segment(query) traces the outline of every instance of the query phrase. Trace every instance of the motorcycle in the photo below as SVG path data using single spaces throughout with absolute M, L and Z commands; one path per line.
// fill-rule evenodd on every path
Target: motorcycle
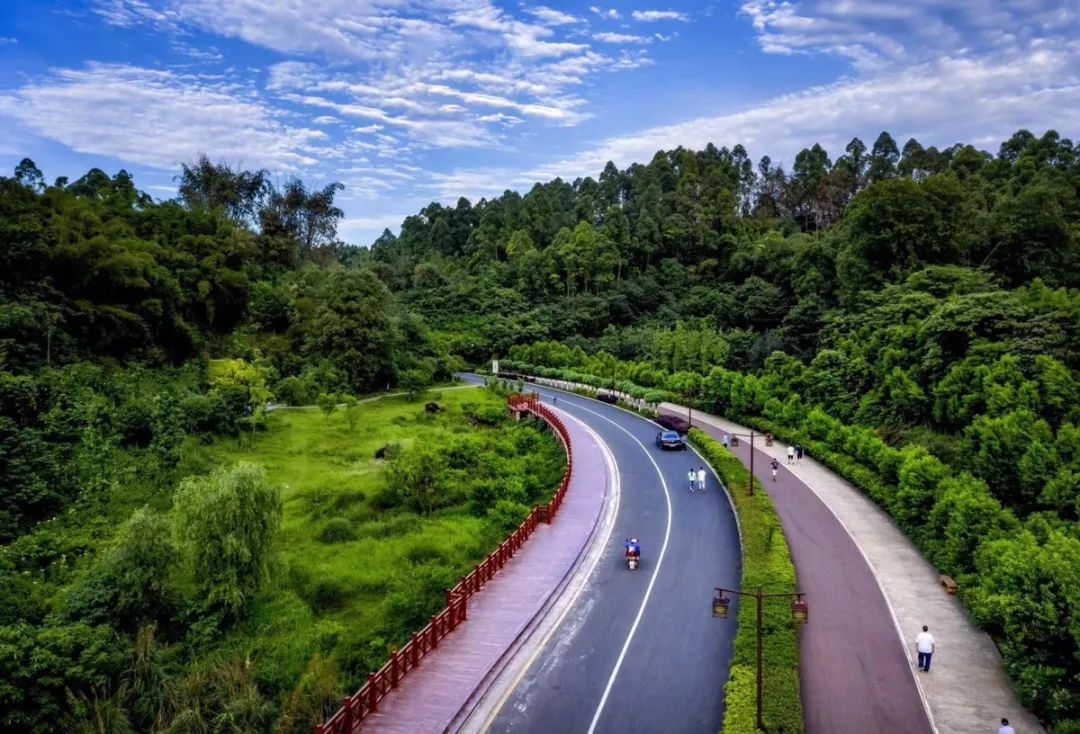
M 640 562 L 640 548 L 637 544 L 635 539 L 631 539 L 626 546 L 624 557 L 630 570 L 635 570 Z

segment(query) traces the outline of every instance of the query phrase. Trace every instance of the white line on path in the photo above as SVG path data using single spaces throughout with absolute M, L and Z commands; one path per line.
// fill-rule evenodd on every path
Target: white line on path
M 646 608 L 664 559 L 671 534 L 672 516 L 671 495 L 666 481 L 656 461 L 639 439 L 622 426 L 597 412 L 583 406 L 575 405 L 576 407 L 586 411 L 611 424 L 628 435 L 642 450 L 653 465 L 659 477 L 664 490 L 667 512 L 667 518 L 664 539 L 654 572 L 651 577 L 639 609 L 621 650 L 607 683 L 588 730 L 588 734 L 594 734 L 615 681 L 619 673 L 627 652 Z
M 511 683 L 506 687 L 505 691 L 481 727 L 481 731 L 488 732 L 509 698 L 516 690 L 540 654 L 545 651 L 549 641 L 560 628 L 563 620 L 575 607 L 576 603 L 600 561 L 613 531 L 621 499 L 621 473 L 609 446 L 592 427 L 588 426 L 584 421 L 564 410 L 555 409 L 580 425 L 597 443 L 607 465 L 612 501 L 612 506 L 602 509 L 601 527 L 597 537 L 588 543 L 592 546 L 586 551 L 587 567 L 575 572 L 571 584 L 575 586 L 567 597 L 557 600 L 562 608 L 544 635 L 535 646 L 533 651 Z

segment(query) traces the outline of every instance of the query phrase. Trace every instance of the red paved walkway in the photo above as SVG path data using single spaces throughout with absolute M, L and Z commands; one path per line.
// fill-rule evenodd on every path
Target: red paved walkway
M 468 621 L 441 642 L 438 649 L 424 657 L 419 667 L 404 679 L 400 687 L 380 703 L 379 711 L 365 720 L 359 731 L 410 734 L 443 732 L 506 654 L 518 637 L 526 631 L 551 597 L 561 589 L 587 548 L 588 542 L 600 517 L 609 475 L 597 440 L 576 420 L 558 410 L 570 434 L 574 452 L 573 472 L 564 503 L 552 525 L 541 525 L 510 562 L 468 602 Z
M 777 508 L 796 568 L 799 590 L 808 592 L 811 620 L 800 632 L 801 667 L 800 674 L 806 734 L 924 734 L 932 731 L 889 607 L 866 560 L 846 530 L 814 492 L 788 470 L 783 460 L 776 482 L 771 481 L 770 457 L 759 449 L 755 453 L 755 472 Z M 734 451 L 745 464 L 749 463 L 750 447 L 745 438 Z M 696 425 L 719 440 L 721 429 L 695 421 Z

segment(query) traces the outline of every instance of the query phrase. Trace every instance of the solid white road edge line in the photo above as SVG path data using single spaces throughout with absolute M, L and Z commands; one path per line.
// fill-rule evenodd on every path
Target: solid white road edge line
M 559 629 L 564 619 L 575 607 L 578 598 L 587 586 L 588 581 L 603 555 L 614 528 L 621 498 L 621 474 L 608 444 L 585 422 L 566 411 L 555 408 L 583 427 L 598 444 L 608 467 L 609 484 L 611 488 L 612 506 L 602 509 L 601 528 L 596 539 L 589 542 L 593 545 L 588 551 L 587 565 L 575 573 L 569 595 L 557 602 L 562 608 L 519 671 L 506 689 L 481 727 L 481 731 L 488 731 L 537 659 L 546 648 L 549 641 Z
M 588 730 L 588 734 L 594 734 L 600 718 L 631 643 L 642 618 L 661 568 L 670 538 L 672 522 L 672 510 L 670 490 L 658 464 L 640 440 L 624 427 L 595 411 L 580 405 L 576 406 L 608 422 L 628 435 L 642 450 L 653 465 L 664 489 L 667 512 L 667 519 L 664 540 L 658 559 L 641 604 L 609 678 Z

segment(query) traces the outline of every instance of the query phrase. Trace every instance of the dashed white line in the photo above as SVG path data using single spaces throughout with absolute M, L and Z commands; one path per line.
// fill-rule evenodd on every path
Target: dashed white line
M 667 511 L 667 518 L 663 543 L 652 575 L 633 623 L 628 633 L 614 667 L 606 684 L 603 694 L 595 711 L 587 734 L 594 734 L 614 684 L 644 613 L 662 566 L 670 538 L 672 522 L 672 514 L 671 495 L 668 485 L 658 464 L 640 440 L 624 427 L 595 411 L 580 405 L 575 406 L 608 422 L 628 435 L 640 448 L 653 465 L 660 479 L 664 491 Z

